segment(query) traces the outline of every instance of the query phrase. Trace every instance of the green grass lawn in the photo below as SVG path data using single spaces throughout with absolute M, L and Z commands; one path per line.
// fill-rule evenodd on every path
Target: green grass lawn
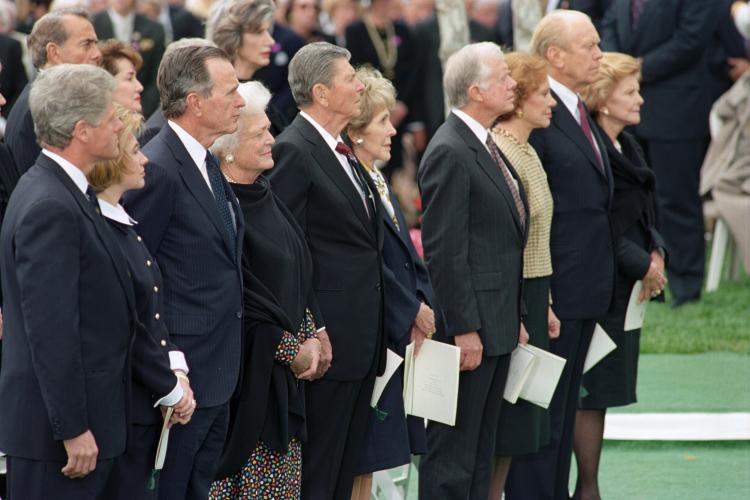
M 676 309 L 671 309 L 669 297 L 665 304 L 653 302 L 649 304 L 641 338 L 641 353 L 694 353 L 720 351 L 750 354 L 750 279 L 745 278 L 734 282 L 723 281 L 717 291 L 712 293 L 704 293 L 700 302 L 693 304 L 688 304 Z

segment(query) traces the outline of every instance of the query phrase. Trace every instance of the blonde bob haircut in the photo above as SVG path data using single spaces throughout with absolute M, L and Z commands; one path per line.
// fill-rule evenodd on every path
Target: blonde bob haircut
M 118 149 L 119 153 L 116 159 L 97 162 L 94 167 L 88 175 L 88 180 L 90 184 L 97 193 L 101 192 L 113 185 L 120 182 L 122 173 L 127 163 L 132 157 L 131 151 L 127 150 L 128 143 L 127 138 L 135 135 L 137 142 L 137 135 L 143 123 L 143 118 L 141 114 L 116 104 L 116 115 L 123 122 L 123 127 L 118 136 Z
M 499 117 L 497 121 L 506 121 L 512 118 L 521 108 L 525 100 L 547 82 L 548 68 L 546 60 L 536 55 L 518 52 L 514 52 L 505 55 L 505 60 L 508 66 L 511 78 L 516 81 L 517 85 L 514 91 L 514 98 L 515 106 L 514 110 Z
M 640 80 L 641 65 L 638 60 L 629 55 L 615 52 L 605 52 L 600 62 L 599 72 L 596 81 L 586 87 L 581 96 L 589 110 L 593 113 L 598 113 L 605 105 L 611 96 L 614 89 L 621 80 L 628 76 L 634 76 Z
M 368 66 L 357 68 L 356 74 L 357 78 L 363 83 L 364 89 L 360 103 L 360 114 L 350 122 L 347 128 L 347 132 L 362 132 L 370 123 L 376 114 L 385 109 L 389 111 L 395 107 L 396 101 L 396 90 L 392 83 L 381 74 L 378 70 Z

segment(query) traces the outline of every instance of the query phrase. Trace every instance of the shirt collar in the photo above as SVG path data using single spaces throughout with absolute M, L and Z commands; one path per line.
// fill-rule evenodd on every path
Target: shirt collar
M 85 175 L 78 167 L 59 155 L 52 152 L 47 149 L 42 149 L 42 153 L 43 153 L 58 164 L 73 181 L 78 188 L 85 194 L 89 185 Z
M 113 205 L 101 198 L 98 198 L 101 211 L 103 216 L 114 221 L 130 226 L 137 224 L 135 220 L 131 218 L 120 204 Z
M 342 142 L 341 135 L 335 138 L 313 118 L 303 110 L 298 113 L 309 122 L 313 125 L 313 126 L 323 138 L 330 148 L 336 153 L 336 147 L 339 142 Z
M 486 145 L 488 134 L 488 130 L 482 126 L 479 122 L 472 117 L 466 113 L 458 109 L 453 108 L 452 111 L 455 115 L 465 123 L 480 141 L 484 145 Z
M 580 123 L 580 118 L 578 108 L 578 104 L 579 96 L 567 87 L 550 76 L 547 77 L 551 88 L 560 99 L 568 111 L 569 111 L 576 121 Z
M 205 163 L 207 151 L 197 140 L 176 123 L 168 119 L 168 123 L 185 147 L 190 157 L 199 168 Z

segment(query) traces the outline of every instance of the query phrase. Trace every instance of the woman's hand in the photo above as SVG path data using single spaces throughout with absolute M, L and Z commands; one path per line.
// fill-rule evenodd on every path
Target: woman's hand
M 548 334 L 550 339 L 555 339 L 560 336 L 561 322 L 550 306 L 548 309 Z
M 525 345 L 528 344 L 529 339 L 529 335 L 523 323 L 521 321 L 519 331 L 519 336 L 518 340 L 519 344 Z
M 661 294 L 667 282 L 666 276 L 664 274 L 664 263 L 663 259 L 658 251 L 651 252 L 651 262 L 648 270 L 646 274 L 643 278 L 643 286 L 638 299 L 638 305 L 645 300 L 656 297 Z
M 292 364 L 292 370 L 299 380 L 313 380 L 317 372 L 322 352 L 321 342 L 316 338 L 310 338 L 301 344 L 299 351 Z M 297 363 L 298 358 L 302 358 L 301 363 L 307 363 L 307 367 L 300 372 L 295 371 L 295 363 Z

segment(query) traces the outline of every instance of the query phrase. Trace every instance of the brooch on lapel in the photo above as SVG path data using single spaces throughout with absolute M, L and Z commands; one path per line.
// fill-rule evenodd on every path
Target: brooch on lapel
M 131 43 L 131 47 L 135 50 L 140 52 L 144 52 L 153 49 L 155 43 L 153 39 L 147 38 L 142 38 L 140 32 L 133 32 Z

